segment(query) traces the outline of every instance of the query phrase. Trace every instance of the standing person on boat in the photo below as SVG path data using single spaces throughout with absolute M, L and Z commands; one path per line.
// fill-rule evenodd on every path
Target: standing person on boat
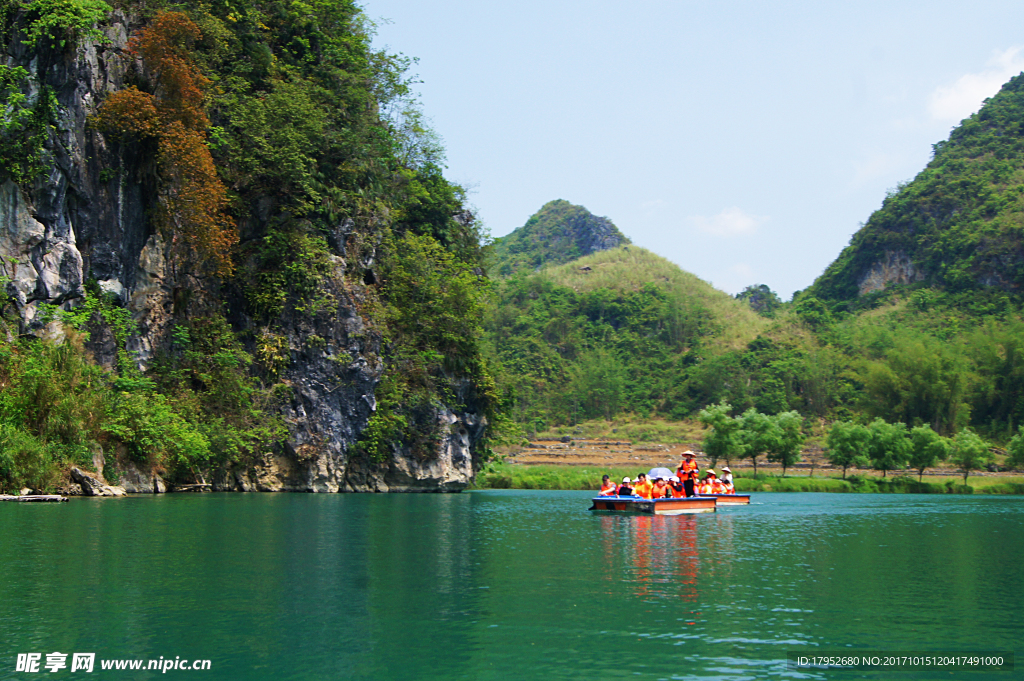
M 676 473 L 681 479 L 685 479 L 690 473 L 692 471 L 699 471 L 699 466 L 694 458 L 695 456 L 691 450 L 688 450 L 683 453 L 683 459 L 678 468 Z
M 634 493 L 633 488 L 631 485 L 631 479 L 627 476 L 625 476 L 622 481 L 622 484 L 618 488 L 617 492 L 618 496 L 632 496 Z
M 635 483 L 633 494 L 645 499 L 652 499 L 653 485 L 648 481 L 645 473 L 639 473 L 636 484 Z
M 617 492 L 617 486 L 610 479 L 609 475 L 605 474 L 602 478 L 602 484 L 599 496 L 615 496 Z
M 698 481 L 698 472 L 695 470 L 684 476 L 683 479 L 684 492 L 686 497 L 691 497 L 696 496 L 696 489 Z

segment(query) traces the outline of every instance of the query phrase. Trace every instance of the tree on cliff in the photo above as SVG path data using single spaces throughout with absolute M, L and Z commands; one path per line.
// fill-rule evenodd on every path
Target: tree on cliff
M 194 249 L 222 275 L 232 272 L 231 249 L 238 239 L 235 223 L 228 213 L 227 187 L 220 180 L 207 142 L 210 123 L 205 111 L 206 92 L 212 81 L 201 72 L 193 54 L 193 46 L 202 36 L 199 27 L 183 12 L 160 11 L 151 25 L 143 28 L 132 44 L 132 52 L 141 57 L 154 82 L 155 95 L 131 86 L 114 93 L 103 103 L 94 119 L 96 128 L 120 137 L 130 136 L 138 141 L 156 138 L 161 191 L 156 221 L 170 239 L 173 252 L 185 257 Z
M 736 299 L 746 301 L 755 312 L 762 316 L 774 319 L 776 311 L 783 305 L 782 301 L 777 294 L 764 284 L 747 286 L 743 291 L 736 295 Z

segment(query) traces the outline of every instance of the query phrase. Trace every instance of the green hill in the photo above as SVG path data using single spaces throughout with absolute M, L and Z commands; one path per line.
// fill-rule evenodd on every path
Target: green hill
M 985 289 L 1018 294 L 1024 285 L 1024 92 L 1024 74 L 1011 79 L 983 107 L 954 130 L 947 141 L 935 143 L 933 159 L 917 177 L 891 192 L 849 244 L 807 292 L 831 303 L 850 302 L 894 284 L 932 286 L 950 292 Z
M 622 234 L 608 218 L 594 216 L 586 208 L 572 204 L 564 200 L 556 200 L 547 203 L 522 226 L 507 236 L 495 240 L 493 247 L 494 256 L 491 271 L 501 276 L 509 276 L 523 268 L 535 270 L 545 265 L 565 263 L 588 254 L 630 243 L 629 239 Z
M 487 324 L 489 338 L 515 390 L 515 418 L 537 431 L 553 423 L 572 423 L 591 418 L 611 418 L 626 411 L 645 417 L 657 414 L 679 417 L 689 415 L 704 398 L 700 389 L 692 396 L 686 386 L 687 376 L 708 359 L 745 348 L 770 323 L 747 306 L 645 249 L 630 245 L 602 251 L 533 273 L 522 272 L 498 283 L 498 299 Z

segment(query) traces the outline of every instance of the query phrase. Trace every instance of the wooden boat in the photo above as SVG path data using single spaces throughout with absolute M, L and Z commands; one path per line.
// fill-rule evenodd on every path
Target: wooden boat
M 601 513 L 607 513 L 627 515 L 674 515 L 711 512 L 716 512 L 717 500 L 711 497 L 689 497 L 648 500 L 637 497 L 627 496 L 600 496 L 592 499 L 593 505 L 589 510 Z
M 717 499 L 718 505 L 746 505 L 750 503 L 750 494 L 711 494 L 709 495 L 700 495 L 706 497 L 712 497 Z

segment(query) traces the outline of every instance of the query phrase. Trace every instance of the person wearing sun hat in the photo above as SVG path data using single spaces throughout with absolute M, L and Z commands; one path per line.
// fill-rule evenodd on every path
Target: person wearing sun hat
M 732 494 L 735 490 L 733 476 L 731 470 L 728 466 L 722 468 L 723 475 L 721 479 L 722 483 L 727 490 L 727 493 Z
M 693 470 L 683 478 L 684 491 L 686 497 L 692 497 L 697 495 L 697 488 L 699 481 L 697 470 Z
M 685 479 L 690 473 L 690 472 L 695 470 L 699 472 L 699 466 L 696 461 L 694 452 L 687 450 L 683 454 L 683 459 L 676 471 L 677 475 L 680 479 Z
M 714 469 L 708 469 L 704 478 L 699 487 L 699 494 L 703 495 L 707 495 L 715 493 L 714 488 L 714 484 L 717 478 L 717 476 Z
M 623 479 L 621 484 L 618 489 L 618 496 L 633 496 L 633 488 L 631 485 L 631 479 L 626 475 Z

